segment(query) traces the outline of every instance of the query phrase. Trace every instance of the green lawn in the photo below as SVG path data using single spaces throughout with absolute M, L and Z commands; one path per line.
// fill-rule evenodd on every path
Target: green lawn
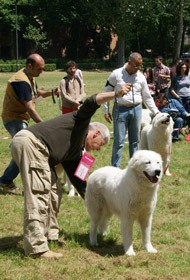
M 90 248 L 88 239 L 90 220 L 82 199 L 78 197 L 68 198 L 66 193 L 67 189 L 63 187 L 64 192 L 58 219 L 60 227 L 60 238 L 65 240 L 65 247 L 59 247 L 53 244 L 50 248 L 63 253 L 63 258 L 57 261 L 35 260 L 24 256 L 22 237 L 23 233 L 23 208 L 22 185 L 19 175 L 15 182 L 20 186 L 20 190 L 12 195 L 0 192 L 0 279 L 5 280 L 57 280 L 68 279 L 87 280 L 91 279 L 144 280 L 177 280 L 190 279 L 190 185 L 189 181 L 190 173 L 190 142 L 184 141 L 184 136 L 180 135 L 181 141 L 172 147 L 170 170 L 176 176 L 168 177 L 163 176 L 158 195 L 158 201 L 153 220 L 152 233 L 152 244 L 158 249 L 158 254 L 149 254 L 142 248 L 140 231 L 139 226 L 135 224 L 133 236 L 133 241 L 136 257 L 125 257 L 121 242 L 120 225 L 119 220 L 115 217 L 110 220 L 110 229 L 107 236 L 99 241 L 100 246 L 96 248 Z M 104 71 L 83 72 L 86 92 L 87 96 L 102 91 L 109 73 Z M 65 76 L 64 72 L 55 71 L 50 73 L 44 72 L 37 80 L 39 88 L 48 89 L 58 86 L 61 78 Z M 59 115 L 58 103 L 53 104 L 51 97 L 45 99 L 38 105 L 37 110 L 45 121 Z M 112 145 L 112 138 L 110 144 L 102 148 L 101 152 L 92 152 L 91 154 L 96 160 L 92 170 L 110 164 Z M 10 160 L 9 145 L 11 140 L 0 140 L 0 173 L 1 175 Z M 13 73 L 0 73 L 0 108 L 1 108 L 7 80 Z M 127 165 L 128 157 L 128 144 L 125 145 L 122 163 L 122 169 Z M 103 109 L 101 107 L 92 119 L 104 122 Z M 3 126 L 0 121 L 0 136 L 9 136 Z M 111 132 L 113 125 L 108 125 Z

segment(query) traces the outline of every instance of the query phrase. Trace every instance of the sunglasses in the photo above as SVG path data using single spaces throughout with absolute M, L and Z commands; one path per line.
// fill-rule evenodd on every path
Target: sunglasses
M 132 60 L 131 62 L 136 69 L 141 69 L 142 68 L 142 64 L 138 65 L 136 65 Z

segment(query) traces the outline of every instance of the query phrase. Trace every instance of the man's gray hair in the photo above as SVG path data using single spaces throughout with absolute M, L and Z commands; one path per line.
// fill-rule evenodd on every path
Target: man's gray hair
M 89 125 L 89 130 L 94 131 L 95 131 L 99 130 L 101 134 L 101 136 L 104 140 L 105 138 L 107 139 L 107 143 L 109 143 L 110 139 L 110 133 L 108 127 L 102 123 L 98 122 L 91 122 Z
M 133 60 L 134 61 L 135 60 L 142 59 L 142 58 L 141 54 L 140 54 L 136 52 L 132 53 L 131 53 L 129 57 L 129 60 Z

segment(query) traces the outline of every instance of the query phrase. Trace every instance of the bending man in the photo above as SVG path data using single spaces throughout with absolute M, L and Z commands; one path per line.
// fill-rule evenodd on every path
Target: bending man
M 108 128 L 104 124 L 98 123 L 89 124 L 91 117 L 102 104 L 115 98 L 115 92 L 104 93 L 96 94 L 87 99 L 78 111 L 62 115 L 54 119 L 34 125 L 17 133 L 13 139 L 11 147 L 11 151 L 13 158 L 19 167 L 24 189 L 25 210 L 24 225 L 24 248 L 26 255 L 31 255 L 32 257 L 59 258 L 62 254 L 50 251 L 48 247 L 48 240 L 58 240 L 59 229 L 56 218 L 59 208 L 61 197 L 61 188 L 54 169 L 57 164 L 61 163 L 67 174 L 71 182 L 83 198 L 85 193 L 86 183 L 73 176 L 82 156 L 82 151 L 85 146 L 86 151 L 96 150 L 100 150 L 102 146 L 109 142 L 110 137 Z M 124 85 L 117 91 L 117 96 L 120 97 L 127 93 L 131 87 Z

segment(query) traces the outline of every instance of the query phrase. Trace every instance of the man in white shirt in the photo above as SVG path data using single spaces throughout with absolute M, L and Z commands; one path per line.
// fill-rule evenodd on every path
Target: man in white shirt
M 142 66 L 142 57 L 139 53 L 133 52 L 129 57 L 128 62 L 124 66 L 113 71 L 109 77 L 105 86 L 104 91 L 108 92 L 113 89 L 115 92 L 124 84 L 130 85 L 131 89 L 128 94 L 122 97 L 115 99 L 113 110 L 113 116 L 114 138 L 112 153 L 112 158 L 111 162 L 112 166 L 120 167 L 121 158 L 125 140 L 126 131 L 128 130 L 129 146 L 129 152 L 130 158 L 138 148 L 140 137 L 141 120 L 142 110 L 141 104 L 142 100 L 146 106 L 154 114 L 159 112 L 149 91 L 148 86 L 146 80 L 144 76 L 139 70 Z M 104 106 L 105 117 L 106 121 L 111 122 L 112 118 L 109 109 L 109 101 Z

